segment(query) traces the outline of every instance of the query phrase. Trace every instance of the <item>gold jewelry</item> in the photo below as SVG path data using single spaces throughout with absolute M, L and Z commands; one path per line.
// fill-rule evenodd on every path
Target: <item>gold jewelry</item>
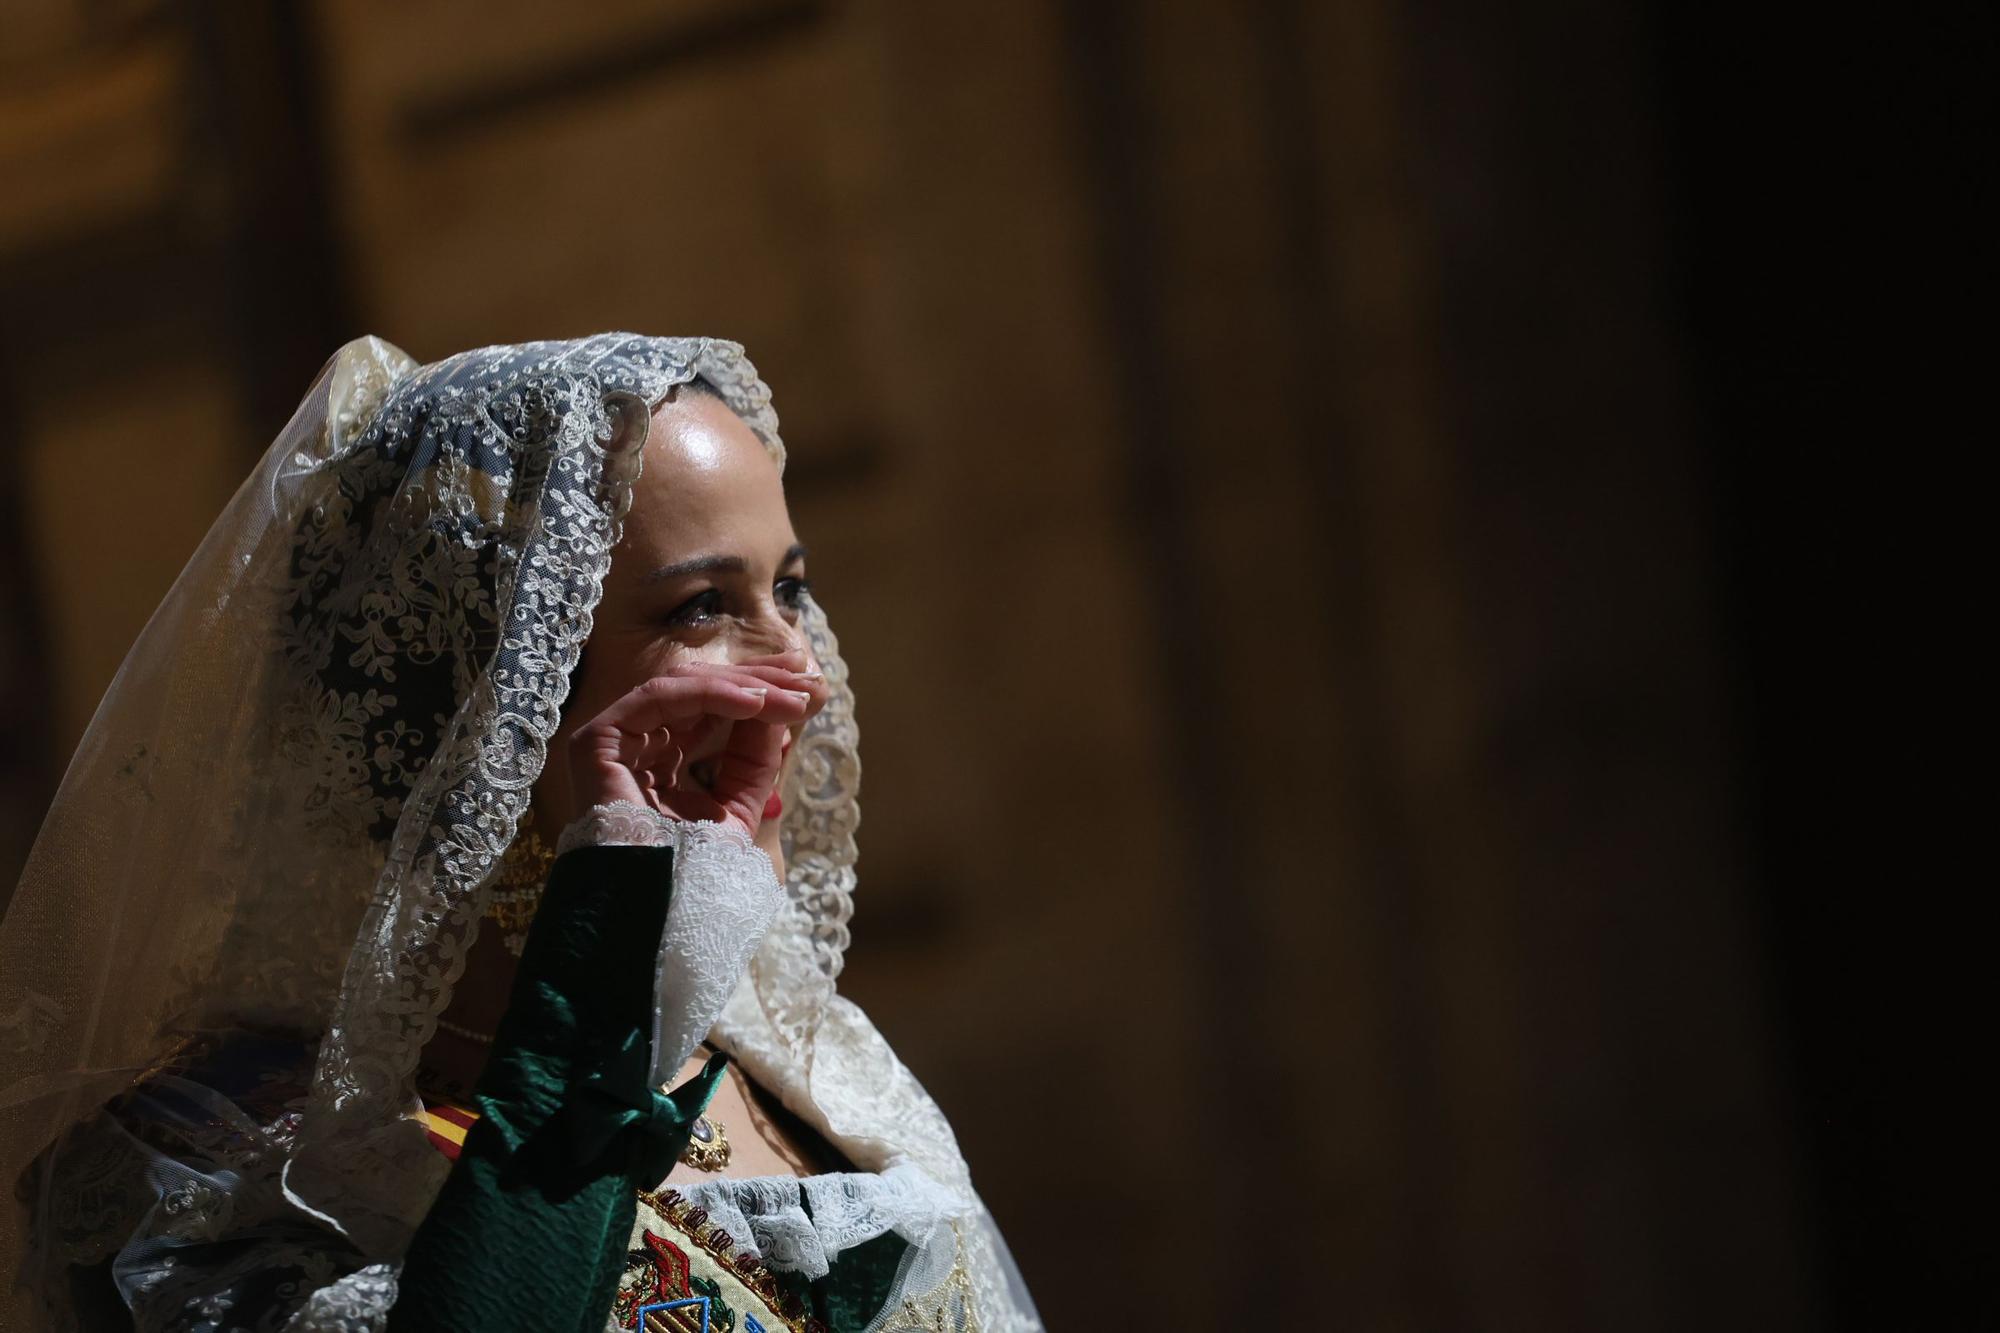
M 709 1172 L 720 1172 L 729 1163 L 731 1148 L 722 1124 L 704 1114 L 696 1119 L 691 1130 L 691 1136 L 679 1155 L 680 1161 L 698 1170 Z
M 522 955 L 527 932 L 538 908 L 556 852 L 534 831 L 534 813 L 532 807 L 522 816 L 516 837 L 504 853 L 499 874 L 494 881 L 485 916 L 495 922 L 503 932 L 502 943 L 517 959 Z
M 691 1137 L 680 1153 L 678 1160 L 698 1170 L 713 1172 L 722 1170 L 730 1161 L 731 1147 L 722 1123 L 704 1114 L 697 1117 L 691 1130 Z M 703 1041 L 697 1049 L 715 1054 L 715 1048 L 711 1042 Z M 671 1093 L 671 1087 L 662 1083 L 659 1090 L 663 1093 Z

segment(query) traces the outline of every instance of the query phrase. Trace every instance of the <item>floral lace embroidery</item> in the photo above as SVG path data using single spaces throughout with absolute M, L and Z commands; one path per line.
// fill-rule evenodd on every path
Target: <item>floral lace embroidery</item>
M 679 1193 L 739 1240 L 739 1247 L 774 1270 L 797 1272 L 814 1279 L 826 1275 L 840 1254 L 892 1230 L 919 1250 L 929 1244 L 944 1220 L 967 1211 L 963 1199 L 940 1187 L 918 1168 L 904 1165 L 883 1173 L 839 1173 L 805 1177 L 721 1178 L 679 1187 Z

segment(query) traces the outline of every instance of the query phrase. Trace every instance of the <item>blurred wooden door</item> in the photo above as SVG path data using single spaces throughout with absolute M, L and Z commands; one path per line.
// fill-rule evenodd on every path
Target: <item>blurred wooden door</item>
M 44 34 L 37 81 L 0 111 L 0 291 L 13 309 L 0 366 L 18 430 L 0 446 L 25 537 L 10 590 L 41 628 L 6 650 L 8 678 L 54 692 L 54 722 L 10 761 L 11 808 L 38 807 L 126 643 L 315 365 L 345 337 L 374 331 L 425 360 L 484 343 L 621 328 L 739 338 L 774 386 L 790 446 L 793 513 L 856 677 L 868 772 L 857 939 L 844 980 L 944 1105 L 1050 1323 L 1205 1328 L 1245 1313 L 1289 1326 L 1397 1329 L 1793 1327 L 1809 1318 L 1782 1113 L 1746 929 L 1699 497 L 1663 305 L 1633 12 L 1547 13 L 1377 3 L 917 5 L 888 0 L 479 5 L 328 0 L 243 28 L 214 7 L 78 7 Z

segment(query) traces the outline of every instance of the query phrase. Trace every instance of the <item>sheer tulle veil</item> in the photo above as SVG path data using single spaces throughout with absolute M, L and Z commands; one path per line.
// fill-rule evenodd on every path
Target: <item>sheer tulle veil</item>
M 706 378 L 784 466 L 771 395 L 739 345 L 722 339 L 606 336 L 485 348 L 422 367 L 381 339 L 361 338 L 338 351 L 208 534 L 122 665 L 69 766 L 0 928 L 0 1175 L 12 1188 L 0 1215 L 0 1260 L 17 1283 L 0 1305 L 4 1328 L 41 1328 L 35 1293 L 59 1266 L 115 1251 L 129 1220 L 118 1164 L 77 1161 L 70 1128 L 199 1032 L 251 1024 L 321 1034 L 311 1092 L 293 1126 L 241 1162 L 241 1185 L 369 1262 L 361 1271 L 334 1275 L 288 1328 L 368 1328 L 370 1304 L 392 1298 L 394 1267 L 448 1167 L 411 1119 L 415 1063 L 458 979 L 492 876 L 526 809 L 638 477 L 650 415 L 677 383 Z M 714 1031 L 743 1065 L 868 1171 L 913 1165 L 958 1200 L 948 1243 L 914 1247 L 898 1285 L 898 1308 L 936 1327 L 1038 1328 L 1032 1305 L 972 1184 L 947 1122 L 863 1013 L 836 991 L 852 906 L 860 770 L 852 689 L 822 608 L 808 601 L 805 619 L 833 698 L 807 728 L 783 803 L 788 899 Z

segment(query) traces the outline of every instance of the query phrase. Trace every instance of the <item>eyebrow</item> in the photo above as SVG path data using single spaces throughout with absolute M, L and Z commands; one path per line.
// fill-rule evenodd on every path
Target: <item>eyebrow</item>
M 711 554 L 696 557 L 656 568 L 647 577 L 647 583 L 655 583 L 699 573 L 728 572 L 741 574 L 748 566 L 742 556 Z M 780 570 L 806 557 L 808 548 L 802 543 L 796 543 L 788 549 L 779 563 Z

